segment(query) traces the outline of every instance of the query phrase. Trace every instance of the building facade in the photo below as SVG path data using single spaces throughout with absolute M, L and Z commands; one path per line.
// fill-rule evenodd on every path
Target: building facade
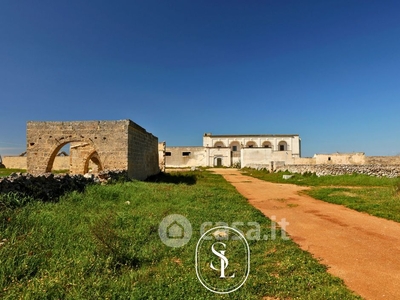
M 293 160 L 301 156 L 301 141 L 299 135 L 296 134 L 290 135 L 214 135 L 207 133 L 203 137 L 203 146 L 193 147 L 166 147 L 165 158 L 165 163 L 166 167 L 190 167 L 197 166 L 210 167 L 219 166 L 230 167 L 234 166 L 251 167 L 254 165 L 264 165 L 265 167 L 272 168 L 277 165 L 293 163 Z

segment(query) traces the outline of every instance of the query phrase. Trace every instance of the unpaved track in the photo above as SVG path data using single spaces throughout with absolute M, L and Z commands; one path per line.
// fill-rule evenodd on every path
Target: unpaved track
M 297 193 L 306 188 L 288 184 L 279 184 L 267 182 L 248 176 L 241 175 L 240 171 L 233 169 L 212 169 L 216 173 L 221 174 L 229 182 L 254 206 L 270 218 L 275 216 L 278 223 L 284 217 L 289 224 L 286 229 L 290 237 L 303 249 L 309 252 L 327 266 L 330 273 L 343 279 L 346 285 L 358 294 L 367 299 L 400 299 L 400 223 L 379 218 L 352 210 L 339 205 L 331 204 Z

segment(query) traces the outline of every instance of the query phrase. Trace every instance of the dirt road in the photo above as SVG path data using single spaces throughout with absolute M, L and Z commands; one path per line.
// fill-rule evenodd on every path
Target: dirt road
M 330 204 L 298 193 L 306 188 L 294 185 L 269 183 L 249 176 L 241 175 L 240 171 L 233 169 L 213 169 L 213 171 L 224 176 L 251 204 L 270 218 L 275 216 L 277 221 L 285 218 L 289 225 L 285 228 L 290 237 L 303 249 L 311 253 L 323 263 L 329 267 L 328 271 L 332 274 L 343 279 L 346 285 L 358 294 L 367 299 L 400 299 L 400 223 L 379 218 L 352 210 L 339 205 Z

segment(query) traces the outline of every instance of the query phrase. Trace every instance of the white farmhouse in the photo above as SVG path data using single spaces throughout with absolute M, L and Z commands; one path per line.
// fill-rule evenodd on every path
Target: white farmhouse
M 301 154 L 301 141 L 298 134 L 291 134 L 277 135 L 273 134 L 253 135 L 213 135 L 210 133 L 205 133 L 203 137 L 203 146 L 193 147 L 166 147 L 165 158 L 165 163 L 166 167 L 186 167 L 201 166 L 205 167 L 222 166 L 229 167 L 233 166 L 250 167 L 265 167 L 273 170 L 275 166 L 286 164 L 292 164 L 296 158 L 300 158 Z

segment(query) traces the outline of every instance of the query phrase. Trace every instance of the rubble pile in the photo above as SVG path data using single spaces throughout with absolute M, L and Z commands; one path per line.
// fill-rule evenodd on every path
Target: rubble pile
M 0 178 L 0 194 L 12 192 L 17 193 L 46 201 L 56 201 L 59 197 L 67 192 L 76 191 L 82 192 L 88 184 L 104 184 L 109 182 L 122 181 L 128 181 L 129 179 L 126 171 L 122 170 L 113 170 L 111 171 L 101 171 L 98 175 L 90 174 L 80 175 L 58 174 L 47 173 L 36 176 L 26 173 L 11 173 L 8 177 Z
M 362 174 L 371 176 L 384 177 L 392 178 L 400 176 L 400 165 L 380 165 L 376 164 L 366 165 L 352 165 L 325 164 L 321 165 L 287 165 L 279 167 L 274 171 L 288 171 L 292 173 L 314 173 L 318 176 L 333 175 L 358 174 Z

